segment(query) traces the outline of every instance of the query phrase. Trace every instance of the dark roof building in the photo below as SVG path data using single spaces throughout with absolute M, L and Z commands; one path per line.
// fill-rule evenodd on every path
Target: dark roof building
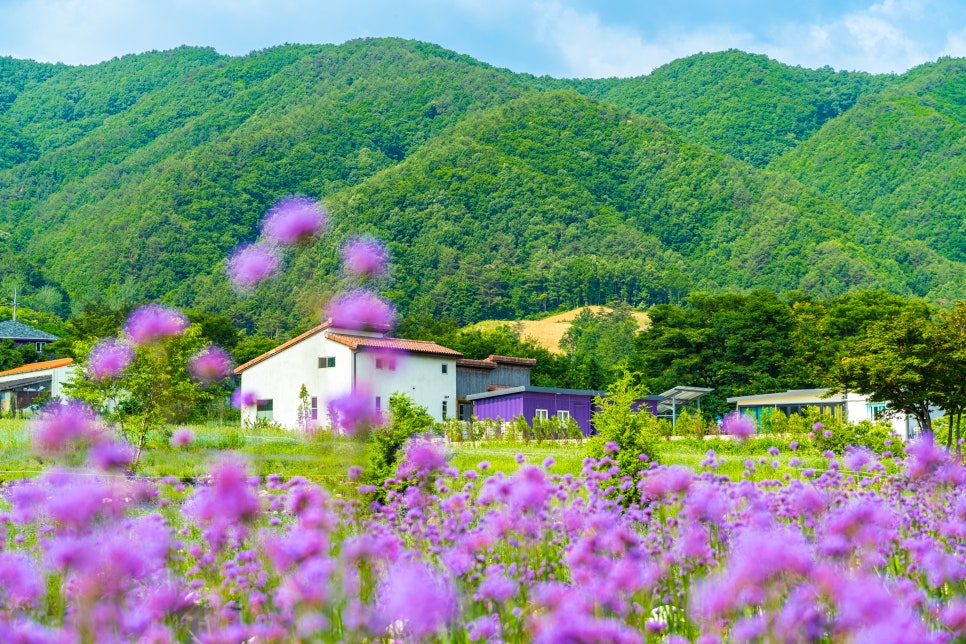
M 8 339 L 12 340 L 15 346 L 19 346 L 33 343 L 38 351 L 42 351 L 44 345 L 59 339 L 57 336 L 35 328 L 17 321 L 12 320 L 8 321 L 0 322 L 0 341 Z

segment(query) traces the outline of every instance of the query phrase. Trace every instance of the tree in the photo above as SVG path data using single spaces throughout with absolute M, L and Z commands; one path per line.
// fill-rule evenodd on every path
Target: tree
M 590 420 L 598 434 L 587 441 L 586 452 L 589 457 L 600 459 L 605 453 L 608 443 L 615 443 L 619 449 L 614 457 L 621 471 L 621 475 L 636 478 L 643 464 L 638 456 L 645 453 L 652 462 L 659 460 L 660 439 L 655 428 L 656 419 L 646 409 L 635 410 L 636 403 L 645 396 L 645 390 L 640 386 L 634 384 L 635 374 L 625 373 L 610 386 L 606 397 L 596 397 L 594 403 L 599 409 Z M 631 488 L 630 496 L 636 488 Z
M 214 398 L 211 391 L 200 387 L 191 379 L 186 368 L 190 358 L 207 344 L 198 325 L 191 325 L 179 336 L 163 339 L 152 345 L 135 347 L 132 361 L 119 377 L 112 379 L 92 379 L 85 368 L 95 340 L 79 341 L 75 351 L 81 357 L 79 367 L 65 386 L 65 392 L 70 396 L 87 402 L 103 417 L 114 424 L 123 436 L 137 448 L 133 467 L 137 466 L 142 449 L 149 438 L 165 439 L 164 424 L 183 422 L 189 419 L 198 407 Z
M 930 408 L 939 402 L 936 385 L 943 377 L 938 335 L 926 304 L 912 303 L 896 316 L 870 325 L 865 335 L 847 348 L 832 375 L 833 392 L 851 391 L 870 396 L 873 401 L 888 403 L 886 414 L 906 413 L 914 417 L 923 432 L 932 433 Z
M 389 397 L 389 418 L 387 424 L 374 428 L 370 435 L 368 479 L 376 483 L 380 483 L 393 476 L 401 449 L 412 436 L 429 431 L 434 421 L 425 407 L 415 404 L 407 395 L 396 392 Z
M 948 423 L 946 441 L 946 447 L 948 452 L 954 436 L 956 441 L 956 453 L 961 456 L 961 421 L 966 408 L 966 335 L 966 302 L 959 301 L 953 309 L 940 311 L 936 323 L 932 328 L 935 334 L 935 341 L 938 348 L 935 402 L 944 410 Z

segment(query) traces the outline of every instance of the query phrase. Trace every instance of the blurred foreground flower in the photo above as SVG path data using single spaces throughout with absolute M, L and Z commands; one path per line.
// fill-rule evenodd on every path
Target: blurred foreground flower
M 727 416 L 722 423 L 722 433 L 733 436 L 741 440 L 744 440 L 755 434 L 757 430 L 754 420 L 749 417 L 736 412 Z
M 388 260 L 388 252 L 385 246 L 380 240 L 370 237 L 357 237 L 349 240 L 342 249 L 343 266 L 347 271 L 360 277 L 376 278 L 385 273 Z
M 125 323 L 124 330 L 134 343 L 138 345 L 151 344 L 163 338 L 179 335 L 189 326 L 188 321 L 180 311 L 159 305 L 153 304 L 140 307 L 132 312 Z
M 227 261 L 226 271 L 234 289 L 241 293 L 247 293 L 254 289 L 257 285 L 277 272 L 281 262 L 281 258 L 276 250 L 264 244 L 252 244 L 238 248 Z
M 217 382 L 230 376 L 232 372 L 232 363 L 231 358 L 225 350 L 216 345 L 208 345 L 190 358 L 188 364 L 188 370 L 195 379 L 207 383 Z
M 304 197 L 287 197 L 278 201 L 268 213 L 262 227 L 263 234 L 270 240 L 285 245 L 294 245 L 308 240 L 321 234 L 327 221 L 327 213 L 324 207 L 314 200 Z
M 381 413 L 374 408 L 374 398 L 366 390 L 357 390 L 335 398 L 328 405 L 331 424 L 333 428 L 339 430 L 349 436 L 353 436 L 360 432 L 372 427 L 382 424 L 383 419 Z
M 392 327 L 395 321 L 395 311 L 390 304 L 375 294 L 365 291 L 358 290 L 345 293 L 332 300 L 326 311 L 326 315 L 335 327 L 356 330 L 384 330 Z
M 181 427 L 174 431 L 171 437 L 170 443 L 172 447 L 179 448 L 191 444 L 194 440 L 194 434 L 188 427 Z
M 77 441 L 84 440 L 90 440 L 96 435 L 96 417 L 92 410 L 82 403 L 76 401 L 72 401 L 65 404 L 48 406 L 37 420 L 33 422 L 33 432 L 35 444 L 39 451 L 48 454 L 64 451 Z
M 94 380 L 101 381 L 117 378 L 132 362 L 134 355 L 131 345 L 112 339 L 103 339 L 94 346 L 89 355 L 87 367 L 89 376 Z

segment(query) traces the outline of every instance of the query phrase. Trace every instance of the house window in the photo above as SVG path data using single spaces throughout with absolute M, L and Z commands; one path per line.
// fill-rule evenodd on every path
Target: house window
M 273 420 L 273 400 L 271 399 L 256 400 L 256 418 L 260 419 Z
M 335 357 L 319 357 L 318 364 L 319 368 L 331 368 L 335 367 Z
M 375 400 L 375 410 L 377 411 L 381 411 L 381 397 L 376 395 Z
M 561 422 L 565 423 L 569 421 L 571 417 L 569 410 L 558 410 L 557 417 Z
M 442 419 L 443 421 L 447 420 L 448 402 L 444 400 L 442 403 Z
M 318 397 L 311 397 L 311 411 L 310 416 L 311 420 L 318 420 Z
M 397 363 L 396 359 L 392 358 L 391 358 L 389 359 L 388 360 L 388 366 L 390 371 L 395 371 L 397 367 Z
M 448 365 L 445 363 L 444 363 L 440 366 L 442 367 L 441 372 L 443 374 L 447 374 L 448 372 Z
M 381 358 L 377 358 L 375 362 L 375 367 L 378 371 L 379 370 L 383 369 L 383 361 Z
M 883 402 L 866 403 L 868 418 L 874 421 L 882 419 L 886 409 L 887 404 Z
M 38 353 L 42 352 L 45 343 L 41 342 L 35 342 L 35 348 Z
M 536 409 L 536 419 L 544 421 L 548 420 L 549 414 L 547 409 Z

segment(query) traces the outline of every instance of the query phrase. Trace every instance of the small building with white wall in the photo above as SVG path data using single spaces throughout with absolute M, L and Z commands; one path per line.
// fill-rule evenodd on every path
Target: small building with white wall
M 767 409 L 775 409 L 789 416 L 793 414 L 804 414 L 807 408 L 817 408 L 824 415 L 830 415 L 841 418 L 853 423 L 865 420 L 890 422 L 895 434 L 904 438 L 911 438 L 918 433 L 918 425 L 915 418 L 902 413 L 888 420 L 883 417 L 889 404 L 882 402 L 872 402 L 868 396 L 852 392 L 846 392 L 829 395 L 829 389 L 802 389 L 753 395 L 730 397 L 726 401 L 735 404 L 738 412 L 753 417 L 756 421 L 760 421 L 762 412 Z
M 63 386 L 71 377 L 75 368 L 72 357 L 29 364 L 0 372 L 0 413 L 26 409 L 40 397 L 46 395 L 53 399 L 64 397 Z
M 323 427 L 331 426 L 328 408 L 331 401 L 352 392 L 366 395 L 374 412 L 387 410 L 389 397 L 394 393 L 404 393 L 418 405 L 423 406 L 435 420 L 441 421 L 454 417 L 457 412 L 456 391 L 456 362 L 463 354 L 433 342 L 393 338 L 380 331 L 360 331 L 337 328 L 326 322 L 234 369 L 240 375 L 242 396 L 251 395 L 257 401 L 240 409 L 243 425 L 264 417 L 290 429 L 300 429 L 299 407 L 304 404 L 299 392 L 304 384 L 307 394 L 307 424 Z

